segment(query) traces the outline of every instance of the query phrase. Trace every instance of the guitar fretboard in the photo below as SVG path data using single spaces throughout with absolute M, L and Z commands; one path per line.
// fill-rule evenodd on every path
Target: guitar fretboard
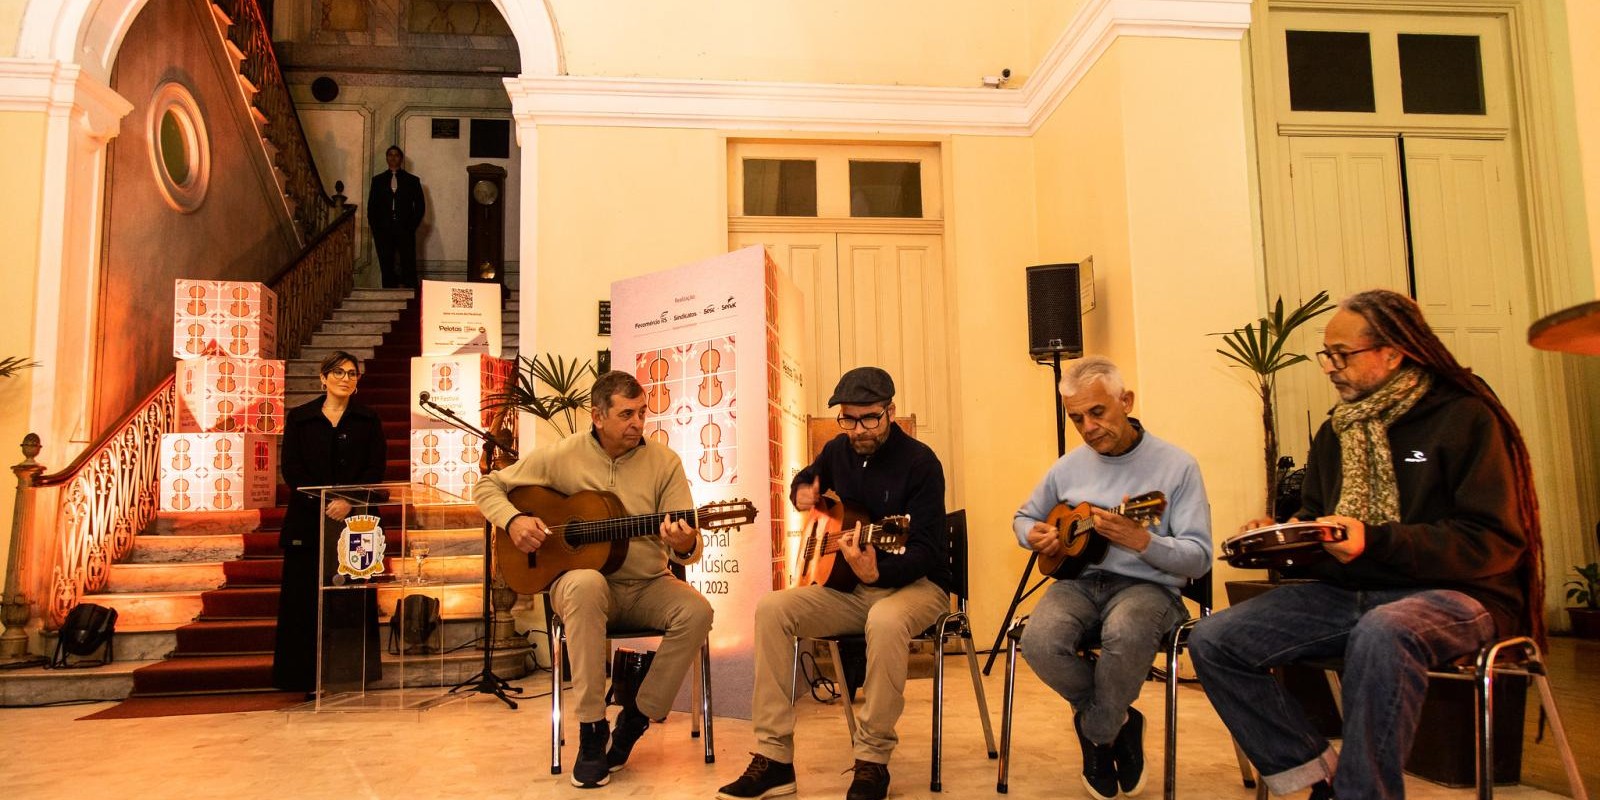
M 821 555 L 835 554 L 840 548 L 840 540 L 846 531 L 841 530 L 840 532 L 826 534 L 823 542 Z M 877 524 L 863 525 L 861 529 L 862 544 L 880 544 L 872 539 L 885 531 L 884 526 Z M 815 555 L 815 539 L 807 542 L 803 550 L 803 556 L 809 558 Z
M 689 509 L 599 520 L 571 522 L 559 528 L 568 544 L 576 546 L 604 542 L 612 542 L 658 534 L 664 518 L 684 519 L 692 528 L 698 528 L 698 509 Z

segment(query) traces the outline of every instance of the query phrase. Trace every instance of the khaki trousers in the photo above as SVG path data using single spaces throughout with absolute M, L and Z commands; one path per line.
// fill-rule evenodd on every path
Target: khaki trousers
M 898 739 L 894 728 L 903 710 L 911 639 L 925 630 L 950 608 L 947 592 L 925 578 L 898 589 L 859 586 L 849 594 L 818 586 L 801 587 L 772 593 L 761 599 L 756 610 L 755 639 L 756 650 L 753 719 L 757 753 L 783 763 L 794 763 L 793 733 L 796 719 L 790 693 L 795 638 L 865 634 L 867 661 L 863 690 L 865 699 L 857 708 L 857 731 L 853 749 L 856 759 L 887 764 Z
M 552 609 L 565 623 L 576 716 L 579 722 L 597 722 L 606 719 L 605 676 L 609 652 L 607 626 L 619 629 L 657 628 L 665 631 L 647 675 L 637 694 L 638 710 L 656 721 L 666 716 L 689 668 L 693 663 L 712 626 L 713 610 L 705 598 L 688 584 L 670 575 L 643 581 L 613 582 L 596 570 L 574 570 L 559 577 L 548 592 Z

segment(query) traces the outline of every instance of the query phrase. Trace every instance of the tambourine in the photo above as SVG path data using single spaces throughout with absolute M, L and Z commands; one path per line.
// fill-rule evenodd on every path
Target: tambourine
M 1227 538 L 1222 545 L 1221 559 L 1235 568 L 1248 569 L 1276 569 L 1306 564 L 1328 555 L 1321 545 L 1328 542 L 1345 541 L 1345 527 L 1330 523 L 1293 521 L 1259 528 Z

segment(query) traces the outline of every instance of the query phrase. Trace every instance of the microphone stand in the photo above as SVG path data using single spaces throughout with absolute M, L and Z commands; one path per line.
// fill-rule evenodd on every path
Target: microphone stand
M 1049 577 L 1045 575 L 1029 589 L 1027 584 L 1037 561 L 1037 551 L 1030 551 L 1029 557 L 991 649 L 982 671 L 985 676 L 989 675 L 1019 605 L 1045 584 Z M 1052 388 L 1055 401 L 1056 430 L 1058 449 L 1058 458 L 1066 453 L 1066 418 L 1063 401 L 1060 393 L 1061 371 L 1061 350 L 1055 350 L 1052 364 L 1054 377 Z
M 511 696 L 520 696 L 523 690 L 497 675 L 493 669 L 494 640 L 494 621 L 491 600 L 493 577 L 493 524 L 485 517 L 483 528 L 483 541 L 484 545 L 481 618 L 483 626 L 483 662 L 479 672 L 449 689 L 452 694 L 467 688 L 476 693 L 493 695 L 514 711 L 518 706 Z M 495 449 L 503 451 L 513 459 L 518 457 L 514 447 L 500 441 L 496 435 L 471 424 L 449 409 L 431 402 L 427 392 L 419 394 L 419 404 L 431 416 L 459 430 L 478 436 L 484 445 L 484 454 L 480 462 L 480 473 L 486 477 L 493 469 Z

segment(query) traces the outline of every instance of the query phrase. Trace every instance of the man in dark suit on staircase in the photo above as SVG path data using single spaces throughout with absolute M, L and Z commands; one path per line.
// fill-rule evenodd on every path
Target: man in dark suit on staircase
M 416 263 L 416 231 L 424 216 L 426 206 L 419 178 L 401 168 L 404 154 L 400 147 L 391 145 L 384 154 L 388 169 L 373 177 L 367 196 L 367 217 L 374 239 L 385 288 L 413 288 L 417 286 Z

